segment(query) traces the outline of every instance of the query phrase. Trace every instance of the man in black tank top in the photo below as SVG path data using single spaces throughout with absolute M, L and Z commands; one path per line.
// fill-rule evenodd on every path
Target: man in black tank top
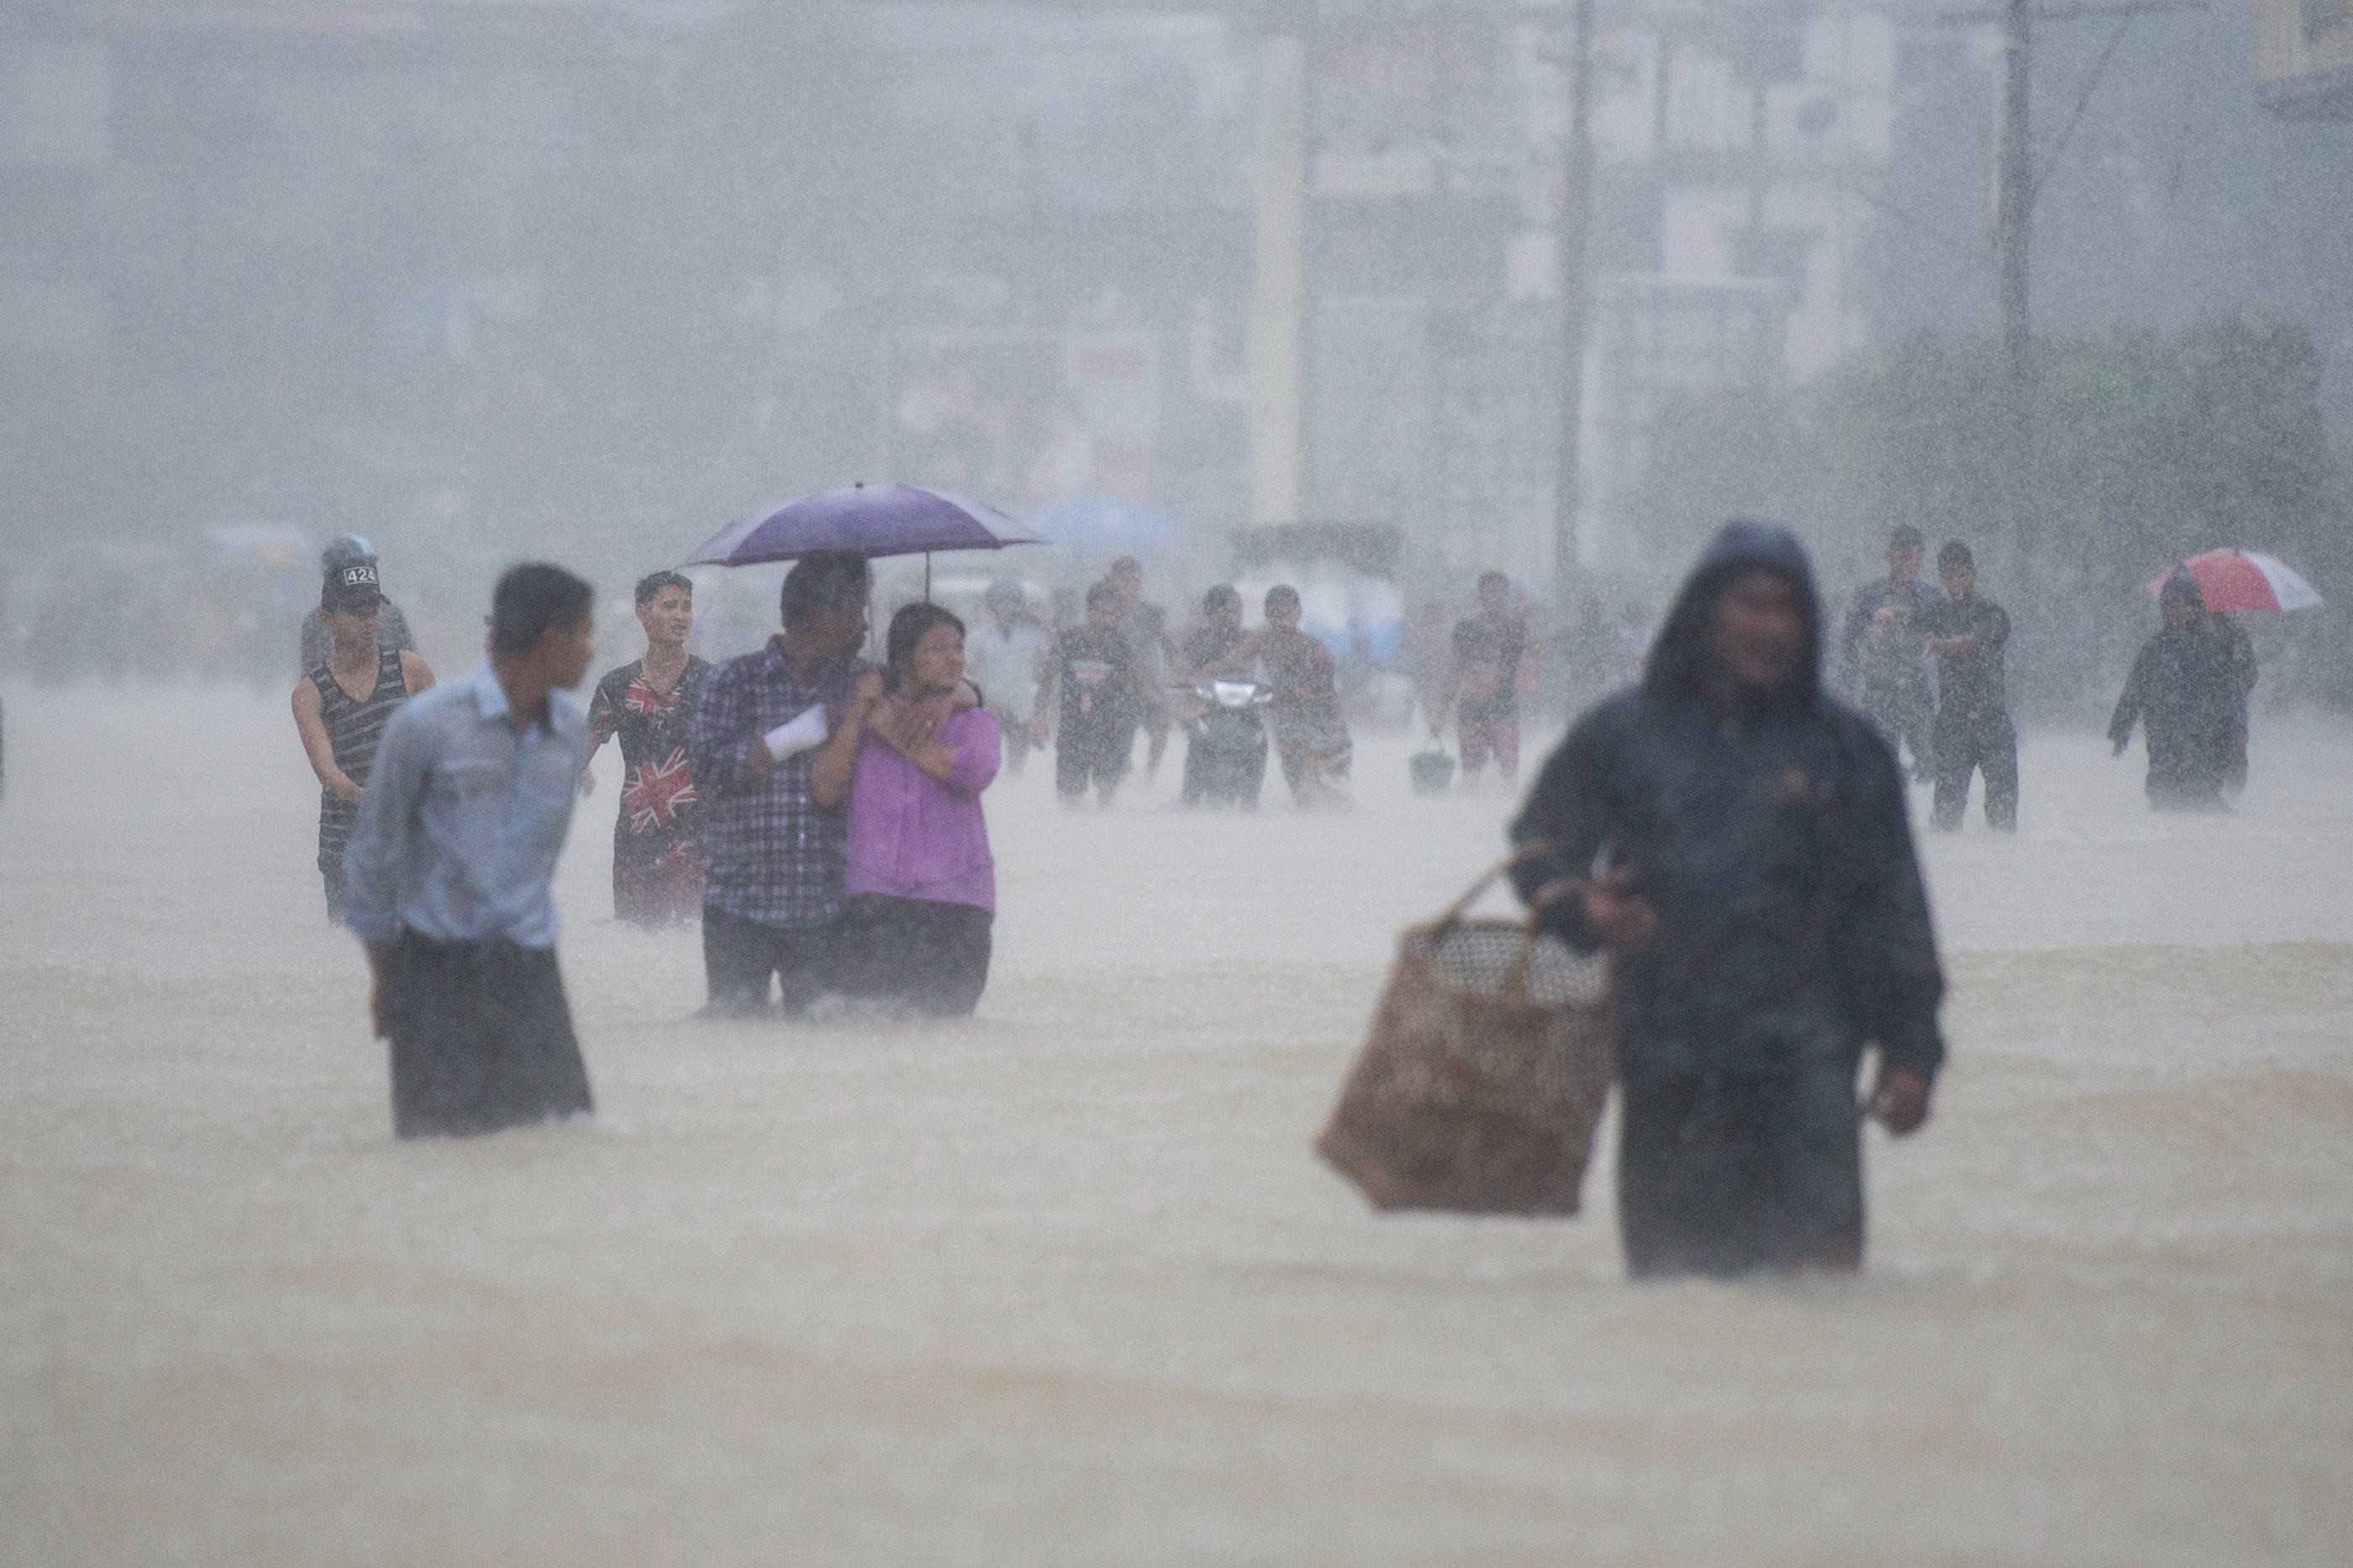
M 384 602 L 374 562 L 349 563 L 329 571 L 322 585 L 320 612 L 333 650 L 326 661 L 311 666 L 293 690 L 292 707 L 304 750 L 322 784 L 318 865 L 323 878 L 330 923 L 343 921 L 343 855 L 384 730 L 400 702 L 434 683 L 428 666 L 414 652 L 379 647 L 378 634 Z

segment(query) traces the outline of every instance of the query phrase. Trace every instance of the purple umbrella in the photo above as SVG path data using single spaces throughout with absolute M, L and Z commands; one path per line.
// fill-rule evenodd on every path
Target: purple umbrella
M 820 549 L 850 551 L 868 557 L 924 553 L 927 599 L 929 595 L 930 554 L 934 552 L 989 550 L 1047 541 L 1009 516 L 984 504 L 932 489 L 899 484 L 823 491 L 733 522 L 692 551 L 681 564 L 742 565 L 794 559 Z

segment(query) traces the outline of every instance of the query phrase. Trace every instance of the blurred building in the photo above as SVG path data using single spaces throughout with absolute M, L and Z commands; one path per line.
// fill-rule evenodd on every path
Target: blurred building
M 1313 290 L 1308 420 L 1313 507 L 1320 516 L 1394 518 L 1449 567 L 1499 563 L 1537 581 L 1553 574 L 1553 466 L 1560 381 L 1557 232 L 1568 110 L 1560 59 L 1565 7 L 1426 7 L 1378 0 L 1324 0 L 1314 36 Z M 1870 341 L 1860 282 L 1874 212 L 1852 187 L 1891 156 L 1895 32 L 1884 13 L 1841 5 L 1787 8 L 1671 4 L 1606 16 L 1596 50 L 1595 312 L 1586 361 L 1579 564 L 1617 570 L 1653 565 L 1617 522 L 1617 499 L 1640 470 L 1642 434 L 1662 400 L 1681 390 L 1780 386 L 1817 375 Z
M 2289 119 L 2353 121 L 2353 5 L 2347 0 L 2253 0 L 2253 70 L 2258 99 L 2269 110 Z
M 955 486 L 1023 511 L 1084 495 L 1144 504 L 1175 520 L 1193 547 L 1178 576 L 1225 572 L 1232 530 L 1307 518 L 1398 527 L 1409 573 L 1499 565 L 1536 583 L 1553 577 L 1567 5 L 1561 0 L 1065 0 L 1034 5 L 858 0 L 245 0 L 234 5 L 18 0 L 0 12 L 0 531 L 13 541 L 263 520 L 377 535 L 396 574 L 446 574 L 454 605 L 521 539 L 618 581 L 776 493 L 890 476 Z M 1986 37 L 1886 5 L 1810 0 L 1655 0 L 1601 11 L 1592 116 L 1598 159 L 1577 563 L 1604 574 L 1669 572 L 1623 521 L 1653 416 L 1679 393 L 1798 388 L 1898 331 L 1991 330 L 1985 220 L 1994 72 Z M 2225 37 L 2278 114 L 2340 118 L 2353 99 L 2353 0 L 2258 0 L 2250 46 L 2233 16 L 2137 24 L 2075 134 L 2037 229 L 2037 309 L 2048 321 L 2158 323 L 2242 310 L 2314 322 L 2341 409 L 2353 342 L 2328 160 L 2344 130 L 2255 116 L 2242 80 L 2190 95 Z M 2049 45 L 2051 84 L 2089 79 L 2101 37 Z M 825 54 L 784 89 L 807 17 Z

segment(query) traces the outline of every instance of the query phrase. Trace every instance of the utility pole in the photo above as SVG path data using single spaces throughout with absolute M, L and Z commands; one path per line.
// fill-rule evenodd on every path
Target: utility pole
M 2034 194 L 2030 99 L 2032 15 L 2029 0 L 2008 0 L 2003 15 L 2003 73 L 1995 218 L 2000 266 L 1999 299 L 2004 361 L 2001 475 L 2002 552 L 2012 593 L 2029 601 L 2035 529 L 2032 523 L 2032 381 L 2030 290 L 2031 221 Z
M 2052 159 L 2063 150 L 2130 19 L 2144 15 L 2204 11 L 2210 0 L 2068 0 L 2038 7 L 2031 0 L 2003 0 L 2001 9 L 1943 13 L 1937 20 L 1952 26 L 1999 22 L 2002 29 L 2002 77 L 1993 219 L 2000 268 L 1999 299 L 2004 363 L 2002 421 L 2000 553 L 2010 590 L 2023 608 L 2034 606 L 2033 562 L 2040 541 L 2032 480 L 2033 384 L 2030 269 L 2032 213 L 2043 176 L 2035 171 L 2030 102 L 2034 20 L 2065 21 L 2115 17 L 2118 27 L 2079 90 L 2071 119 L 2056 142 Z
M 1256 212 L 1253 256 L 1254 277 L 1249 353 L 1251 473 L 1250 521 L 1256 524 L 1300 521 L 1305 488 L 1303 364 L 1307 110 L 1305 29 L 1302 6 L 1273 3 L 1268 6 L 1269 29 L 1260 47 L 1254 190 Z
M 1563 64 L 1569 111 L 1565 163 L 1565 184 L 1557 245 L 1557 285 L 1562 310 L 1561 408 L 1556 476 L 1554 583 L 1556 603 L 1567 605 L 1568 585 L 1578 560 L 1578 522 L 1581 507 L 1581 447 L 1584 367 L 1591 310 L 1589 262 L 1594 157 L 1591 132 L 1592 56 L 1596 0 L 1575 0 L 1568 55 Z

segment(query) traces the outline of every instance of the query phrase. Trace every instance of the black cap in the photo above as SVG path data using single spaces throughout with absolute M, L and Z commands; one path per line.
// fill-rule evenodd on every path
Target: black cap
M 1890 534 L 1888 541 L 1889 549 L 1897 549 L 1925 546 L 1925 539 L 1920 531 L 1913 525 L 1905 524 L 1897 526 Z
M 345 566 L 363 562 L 373 563 L 378 558 L 372 543 L 363 536 L 346 533 L 331 541 L 322 551 L 321 560 L 322 569 L 331 573 Z
M 348 562 L 326 573 L 322 585 L 321 604 L 322 609 L 360 610 L 380 604 L 383 598 L 377 564 L 373 559 Z

